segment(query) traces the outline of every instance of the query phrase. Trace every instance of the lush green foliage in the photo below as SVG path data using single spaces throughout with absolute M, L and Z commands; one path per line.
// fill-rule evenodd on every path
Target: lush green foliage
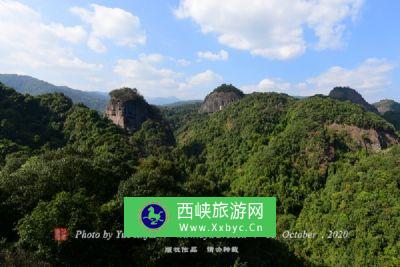
M 328 163 L 350 149 L 341 136 L 328 130 L 326 126 L 334 123 L 341 124 L 356 125 L 362 128 L 372 128 L 390 132 L 394 131 L 392 126 L 373 113 L 366 112 L 359 106 L 326 98 L 316 97 L 300 100 L 296 100 L 288 96 L 272 93 L 270 94 L 254 94 L 246 96 L 243 100 L 230 105 L 224 110 L 209 117 L 202 117 L 185 125 L 178 136 L 178 144 L 185 155 L 183 161 L 188 174 L 199 179 L 206 178 L 211 182 L 212 186 L 217 185 L 218 191 L 222 194 L 255 195 L 277 195 L 282 211 L 298 214 L 306 195 L 324 186 Z M 214 193 L 216 188 L 211 188 Z
M 400 168 L 399 164 L 400 154 L 400 147 L 395 147 L 377 155 L 362 158 L 355 163 L 348 160 L 334 165 L 331 170 L 324 189 L 309 195 L 295 226 L 296 230 L 308 229 L 313 232 L 325 234 L 325 239 L 307 240 L 302 240 L 294 244 L 297 252 L 311 262 L 333 266 L 400 266 L 400 249 L 399 232 L 400 218 Z M 330 230 L 349 230 L 349 239 L 326 239 Z
M 119 100 L 124 101 L 130 100 L 133 101 L 137 100 L 142 101 L 144 100 L 143 96 L 138 93 L 137 89 L 135 89 L 125 88 L 127 87 L 116 90 L 114 90 L 110 92 L 110 96 Z
M 352 125 L 367 129 L 373 129 L 394 135 L 394 127 L 374 113 L 364 111 L 362 107 L 346 102 L 341 102 L 320 96 L 299 100 L 284 95 L 274 94 L 253 94 L 213 115 L 189 122 L 178 131 L 178 144 L 184 155 L 181 160 L 189 178 L 186 186 L 204 194 L 228 194 L 248 196 L 276 196 L 278 201 L 278 233 L 284 229 L 311 230 L 314 225 L 334 230 L 338 228 L 332 222 L 318 220 L 322 214 L 313 215 L 314 209 L 309 209 L 309 201 L 321 201 L 313 198 L 321 191 L 328 190 L 332 172 L 342 170 L 333 177 L 345 178 L 348 170 L 358 160 L 367 162 L 357 163 L 376 171 L 368 174 L 369 179 L 359 180 L 360 190 L 350 190 L 343 192 L 350 199 L 357 198 L 356 194 L 362 193 L 362 187 L 375 188 L 374 178 L 381 176 L 387 180 L 382 182 L 382 186 L 387 186 L 390 182 L 391 189 L 381 189 L 376 197 L 381 199 L 377 203 L 381 212 L 389 211 L 383 217 L 378 214 L 370 219 L 379 229 L 389 216 L 391 221 L 380 230 L 387 235 L 388 241 L 379 241 L 380 251 L 376 248 L 372 253 L 366 237 L 361 235 L 360 231 L 365 230 L 371 241 L 379 239 L 375 232 L 370 232 L 364 225 L 363 216 L 368 216 L 368 212 L 358 217 L 355 214 L 362 213 L 362 205 L 353 206 L 349 204 L 347 214 L 356 216 L 341 227 L 357 233 L 357 240 L 353 237 L 346 242 L 339 243 L 341 250 L 337 249 L 336 243 L 311 240 L 312 248 L 305 250 L 299 242 L 296 247 L 289 243 L 292 249 L 309 263 L 333 266 L 348 266 L 355 262 L 358 266 L 379 265 L 389 261 L 394 267 L 398 263 L 395 254 L 399 252 L 398 241 L 395 241 L 400 231 L 393 226 L 398 222 L 399 201 L 397 172 L 390 163 L 384 164 L 385 160 L 376 160 L 384 154 L 393 163 L 398 162 L 398 155 L 393 153 L 365 156 L 368 151 L 354 145 L 353 140 L 343 133 L 331 130 L 328 126 L 333 124 Z M 372 208 L 376 204 L 372 195 L 362 203 Z M 339 211 L 331 215 L 331 220 L 338 220 L 343 216 Z M 347 257 L 335 262 L 345 250 Z M 306 223 L 301 222 L 302 218 L 306 218 Z M 379 254 L 379 258 L 372 256 Z M 331 199 L 328 195 L 327 202 Z
M 244 95 L 244 93 L 240 90 L 231 84 L 223 84 L 219 86 L 212 92 L 222 92 L 226 93 L 228 92 L 232 92 L 239 95 L 239 96 L 243 97 Z
M 184 104 L 173 106 L 161 106 L 160 109 L 166 119 L 169 123 L 171 127 L 175 134 L 180 134 L 176 131 L 180 130 L 184 130 L 181 128 L 190 121 L 202 116 L 198 111 L 200 107 L 201 103 L 191 103 L 189 104 Z
M 91 199 L 87 197 L 81 192 L 74 194 L 64 192 L 55 195 L 54 199 L 48 202 L 40 201 L 30 214 L 26 216 L 19 222 L 18 226 L 19 239 L 18 246 L 30 251 L 35 251 L 37 256 L 48 261 L 55 261 L 51 256 L 56 255 L 60 257 L 57 261 L 66 261 L 72 264 L 81 264 L 87 260 L 88 252 L 91 252 L 91 248 L 81 240 L 72 238 L 65 242 L 58 244 L 54 241 L 51 234 L 54 228 L 60 226 L 66 227 L 73 233 L 80 229 L 87 229 L 89 232 L 94 230 L 97 223 L 97 207 L 95 202 Z M 75 254 L 77 250 L 81 252 L 81 257 L 77 258 Z
M 60 94 L 48 94 L 36 97 L 22 95 L 0 84 L 0 235 L 0 264 L 19 265 L 90 266 L 107 265 L 167 266 L 179 262 L 195 266 L 291 266 L 314 265 L 341 266 L 399 266 L 399 220 L 400 148 L 395 146 L 379 152 L 373 152 L 358 144 L 347 135 L 329 128 L 332 124 L 351 125 L 390 135 L 396 139 L 393 126 L 376 114 L 364 111 L 360 106 L 319 96 L 299 100 L 283 94 L 271 93 L 253 93 L 212 115 L 198 114 L 198 104 L 166 107 L 160 111 L 152 106 L 152 115 L 134 133 L 128 133 L 94 111 L 82 105 L 72 105 L 71 100 Z M 54 227 L 65 226 L 72 233 L 81 228 L 87 231 L 123 230 L 122 201 L 124 196 L 180 196 L 217 196 L 228 195 L 251 196 L 276 196 L 278 200 L 278 236 L 285 229 L 322 232 L 345 229 L 351 232 L 349 239 L 288 241 L 267 239 L 203 240 L 174 239 L 91 241 L 71 238 L 66 242 L 58 243 L 51 239 Z M 195 255 L 166 254 L 162 252 L 166 245 L 196 245 L 200 248 L 217 243 L 223 245 L 238 245 L 241 251 L 240 255 L 228 254 L 221 256 L 199 253 Z
M 39 98 L 35 98 L 30 96 L 24 96 L 0 84 L 0 137 L 4 146 L 13 146 L 6 141 L 7 140 L 17 145 L 28 146 L 33 148 L 37 148 L 46 145 L 50 147 L 56 147 L 63 144 L 63 136 L 61 135 L 62 125 L 60 122 L 65 113 L 71 106 L 71 101 L 65 98 L 61 95 L 45 95 Z M 58 105 L 58 111 L 54 110 L 54 105 Z
M 395 110 L 397 111 L 390 111 L 386 112 L 383 116 L 387 121 L 393 124 L 396 129 L 396 130 L 400 131 L 400 110 Z

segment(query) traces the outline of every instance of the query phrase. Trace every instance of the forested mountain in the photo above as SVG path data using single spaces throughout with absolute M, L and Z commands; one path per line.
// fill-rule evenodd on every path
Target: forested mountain
M 388 111 L 383 114 L 383 117 L 389 122 L 393 124 L 398 131 L 400 131 L 400 110 L 396 110 L 394 111 Z
M 195 266 L 399 266 L 400 243 L 399 239 L 400 197 L 399 139 L 393 126 L 377 114 L 367 111 L 358 105 L 321 96 L 299 99 L 276 93 L 255 93 L 247 95 L 212 114 L 199 113 L 199 103 L 162 108 L 157 119 L 150 117 L 140 124 L 139 128 L 129 132 L 116 126 L 109 120 L 82 105 L 77 105 L 61 94 L 49 94 L 37 97 L 22 95 L 0 84 L 0 165 L 0 201 L 1 235 L 2 263 L 12 265 L 96 266 L 100 264 L 114 266 L 176 266 L 177 262 Z M 92 240 L 71 239 L 62 243 L 53 242 L 51 234 L 55 227 L 63 225 L 73 232 L 78 229 L 95 231 L 123 229 L 122 202 L 124 196 L 277 196 L 277 239 L 252 238 L 248 239 L 158 239 Z M 166 254 L 162 252 L 166 245 L 195 245 L 201 248 L 216 242 L 221 245 L 235 245 L 241 248 L 240 254 L 209 254 L 201 252 L 189 256 L 182 254 Z M 331 230 L 345 230 L 350 233 L 347 239 L 284 239 L 280 237 L 284 230 L 324 232 Z

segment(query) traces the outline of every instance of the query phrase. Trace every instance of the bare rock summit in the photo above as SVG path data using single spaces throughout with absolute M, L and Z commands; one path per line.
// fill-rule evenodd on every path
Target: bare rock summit
M 378 113 L 378 112 L 377 108 L 370 104 L 355 90 L 351 88 L 347 87 L 336 87 L 329 93 L 329 97 L 336 99 L 340 101 L 349 101 L 355 104 L 357 104 L 361 106 L 366 110 L 371 112 Z
M 143 96 L 140 95 L 136 89 L 126 88 L 122 88 L 111 91 L 109 94 L 111 98 L 108 104 L 105 112 L 107 117 L 115 124 L 129 131 L 133 131 L 138 130 L 143 122 L 152 116 L 152 107 L 144 100 Z
M 239 100 L 244 97 L 244 93 L 232 85 L 222 84 L 221 86 L 217 87 L 214 91 L 207 95 L 200 108 L 199 113 L 213 113 L 221 110 L 225 107 L 231 103 Z

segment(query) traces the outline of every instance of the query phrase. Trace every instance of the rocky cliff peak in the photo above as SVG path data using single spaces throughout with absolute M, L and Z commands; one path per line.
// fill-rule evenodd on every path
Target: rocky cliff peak
M 378 113 L 378 111 L 374 106 L 370 104 L 355 90 L 351 88 L 347 87 L 336 87 L 329 93 L 329 97 L 342 101 L 349 101 L 356 104 L 360 105 L 365 109 L 368 111 Z
M 379 102 L 372 104 L 378 109 L 379 113 L 384 114 L 387 112 L 392 111 L 396 111 L 400 110 L 400 103 L 397 102 L 393 100 L 387 99 L 383 99 L 385 100 L 380 100 Z
M 117 125 L 129 131 L 134 131 L 138 129 L 143 122 L 149 118 L 152 114 L 152 107 L 144 100 L 143 96 L 140 95 L 136 89 L 126 88 L 122 88 L 111 91 L 109 94 L 111 98 L 107 106 L 106 111 L 106 116 L 111 120 Z
M 213 113 L 222 109 L 229 104 L 240 99 L 244 97 L 244 93 L 232 85 L 222 84 L 221 86 L 217 87 L 214 91 L 207 95 L 200 108 L 199 112 L 204 113 Z

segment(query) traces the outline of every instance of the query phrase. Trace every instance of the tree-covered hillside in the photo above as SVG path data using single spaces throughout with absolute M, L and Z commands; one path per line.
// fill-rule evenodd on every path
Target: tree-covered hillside
M 400 131 L 400 110 L 397 110 L 393 111 L 387 111 L 383 116 L 388 122 L 392 123 L 397 130 Z
M 398 146 L 380 151 L 374 149 L 375 145 L 385 148 L 399 142 L 392 125 L 384 120 L 378 115 L 364 110 L 361 106 L 320 96 L 297 100 L 286 95 L 271 93 L 254 93 L 231 105 L 224 110 L 212 115 L 194 119 L 183 126 L 177 132 L 178 147 L 183 153 L 182 165 L 188 178 L 187 188 L 193 194 L 253 196 L 277 196 L 278 234 L 290 229 L 301 231 L 346 230 L 352 233 L 346 241 L 325 240 L 308 240 L 306 246 L 301 242 L 283 240 L 291 250 L 308 264 L 335 266 L 350 266 L 355 262 L 357 266 L 398 266 L 399 258 L 394 254 L 399 253 L 399 231 L 395 226 L 399 221 L 400 196 L 397 169 L 392 165 L 398 163 Z M 321 212 L 328 213 L 329 219 L 320 221 L 323 216 L 310 208 L 309 203 L 321 204 L 320 195 L 329 190 L 337 190 L 335 179 L 346 179 L 346 190 L 340 192 L 349 220 L 337 225 L 344 215 L 332 209 L 334 204 L 327 203 Z M 331 201 L 336 192 L 332 191 L 323 201 Z M 367 194 L 370 196 L 352 205 L 351 201 L 355 201 Z M 396 139 L 393 144 L 389 139 L 384 141 L 386 135 Z M 379 208 L 379 213 L 374 215 L 373 208 Z M 372 142 L 375 133 L 379 138 Z M 333 127 L 340 124 L 344 127 Z M 365 170 L 357 166 L 364 166 Z
M 194 103 L 188 102 L 190 103 L 182 103 L 175 105 L 171 105 L 161 106 L 160 109 L 166 119 L 169 123 L 173 130 L 176 131 L 179 129 L 181 129 L 183 125 L 185 125 L 190 121 L 198 117 L 202 116 L 198 111 L 200 107 L 201 103 L 194 102 Z
M 1 145 L 0 198 L 1 202 L 0 207 L 2 247 L 2 260 L 11 264 L 18 259 L 27 257 L 32 263 L 26 262 L 20 264 L 29 265 L 39 260 L 49 262 L 55 265 L 84 263 L 97 255 L 98 246 L 84 247 L 88 255 L 77 258 L 73 255 L 82 250 L 82 241 L 72 239 L 60 247 L 52 239 L 51 233 L 55 227 L 62 225 L 72 230 L 76 229 L 99 230 L 104 228 L 103 224 L 109 222 L 113 225 L 120 223 L 121 203 L 117 196 L 121 182 L 130 179 L 136 172 L 140 172 L 141 156 L 168 150 L 167 146 L 163 148 L 158 147 L 164 140 L 158 140 L 158 136 L 163 137 L 164 130 L 158 128 L 159 122 L 146 121 L 138 132 L 132 136 L 95 112 L 82 105 L 72 105 L 71 100 L 60 94 L 46 95 L 36 97 L 24 96 L 0 84 L 0 120 L 2 124 L 0 135 Z M 140 134 L 146 136 L 146 131 L 152 138 L 146 139 L 135 137 Z M 116 257 L 119 253 L 117 249 L 115 254 L 111 253 L 110 257 Z M 106 250 L 109 245 L 98 245 Z M 107 220 L 100 220 L 100 216 L 105 216 Z M 157 152 L 150 150 L 157 146 Z M 163 164 L 157 164 L 161 169 Z M 144 140 L 148 142 L 138 144 Z
M 325 233 L 324 239 L 308 240 L 301 240 L 292 244 L 297 252 L 309 262 L 320 265 L 337 266 L 400 266 L 399 252 L 400 198 L 400 168 L 399 164 L 400 154 L 400 147 L 397 146 L 377 154 L 369 156 L 351 155 L 346 159 L 336 163 L 332 166 L 323 189 L 312 193 L 306 198 L 304 206 L 295 224 L 294 228 L 298 230 L 305 229 L 320 233 Z M 338 230 L 339 238 L 329 238 L 329 232 L 332 228 Z M 340 238 L 347 233 L 349 238 Z
M 399 139 L 392 125 L 376 114 L 365 111 L 361 106 L 320 96 L 300 99 L 277 93 L 253 93 L 210 115 L 198 113 L 199 103 L 162 108 L 156 119 L 149 117 L 138 129 L 131 133 L 114 125 L 111 121 L 81 104 L 75 104 L 62 94 L 50 94 L 39 96 L 22 95 L 0 84 L 0 250 L 0 265 L 23 266 L 198 266 L 399 266 L 400 243 L 399 214 Z M 72 238 L 59 244 L 52 239 L 53 228 L 66 226 L 72 234 L 80 228 L 88 231 L 123 230 L 123 196 L 277 196 L 277 239 L 181 239 L 171 238 L 149 239 L 84 240 Z M 163 252 L 165 246 L 188 245 L 201 248 L 217 243 L 221 245 L 238 245 L 240 254 L 211 254 L 200 251 L 195 254 L 167 254 Z M 314 239 L 289 240 L 280 238 L 284 230 L 302 230 L 324 232 L 330 230 L 349 230 L 349 238 L 328 240 Z

